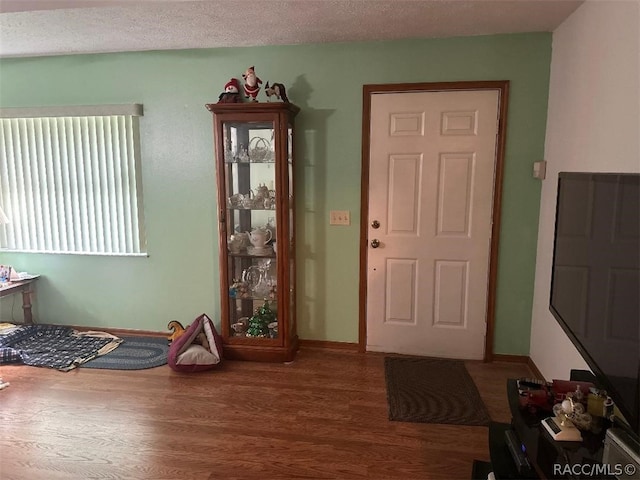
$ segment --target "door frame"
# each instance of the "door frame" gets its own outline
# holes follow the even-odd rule
[[[492,227],[489,258],[484,362],[493,361],[493,340],[495,324],[495,310],[498,258],[504,162],[506,139],[509,80],[503,81],[471,81],[424,83],[375,84],[363,85],[362,162],[361,184],[360,235],[359,312],[359,333],[358,352],[366,353],[367,319],[367,282],[368,267],[367,263],[368,241],[368,224],[369,196],[371,103],[372,95],[380,93],[396,93],[448,91],[470,91],[495,90],[499,91],[498,122],[496,145],[496,160],[493,186],[494,190],[492,212]]]

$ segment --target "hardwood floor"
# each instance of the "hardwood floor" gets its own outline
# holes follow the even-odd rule
[[[239,479],[469,479],[473,459],[488,460],[487,427],[417,424],[388,421],[382,355],[308,348],[302,348],[293,364],[269,364],[228,361],[218,370],[193,374],[178,374],[165,367],[138,371],[117,371],[80,368],[66,373],[48,369],[23,366],[0,366],[0,376],[12,384],[0,392],[0,478],[4,480],[111,479],[153,480],[202,479],[216,480]],[[532,375],[525,364],[466,362],[494,421],[510,421],[506,395],[506,379]]]

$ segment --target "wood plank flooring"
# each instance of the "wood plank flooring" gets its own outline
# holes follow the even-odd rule
[[[193,374],[176,374],[166,366],[142,371],[118,371],[81,368],[65,373],[49,369],[21,366],[0,366],[0,376],[12,384],[0,393],[0,480],[41,480],[130,479],[134,480],[321,479],[469,479],[473,459],[488,460],[487,428],[390,422],[388,418],[382,355],[303,347],[292,364],[270,364],[228,361],[218,370]],[[493,420],[508,422],[510,418],[506,396],[506,379],[533,375],[525,364],[466,362]]]

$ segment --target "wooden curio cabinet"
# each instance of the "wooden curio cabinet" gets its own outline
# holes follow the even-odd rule
[[[220,248],[221,330],[226,358],[246,360],[284,362],[293,360],[298,347],[295,312],[295,219],[293,181],[293,153],[294,119],[300,108],[290,103],[223,103],[205,105],[213,113],[218,199],[219,241]]]

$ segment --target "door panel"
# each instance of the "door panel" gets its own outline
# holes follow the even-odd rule
[[[388,207],[389,229],[389,234],[410,234],[414,236],[418,234],[418,224],[420,205],[420,175],[422,160],[422,155],[391,155],[389,165],[389,203]]]
[[[472,196],[472,175],[474,167],[474,155],[469,153],[461,154],[442,154],[440,160],[440,171],[438,203],[437,207],[438,221],[438,236],[460,235],[469,236],[470,232],[469,226]]]
[[[371,95],[369,202],[369,226],[375,220],[380,221],[380,228],[369,227],[367,261],[367,350],[458,358],[481,359],[484,353],[491,226],[495,166],[499,91],[495,90],[474,91],[389,93]],[[379,241],[378,249],[370,243],[375,239]]]
[[[414,259],[387,259],[386,297],[390,300],[386,303],[387,312],[385,321],[388,323],[407,324],[416,324],[415,309],[415,301],[417,261]]]

